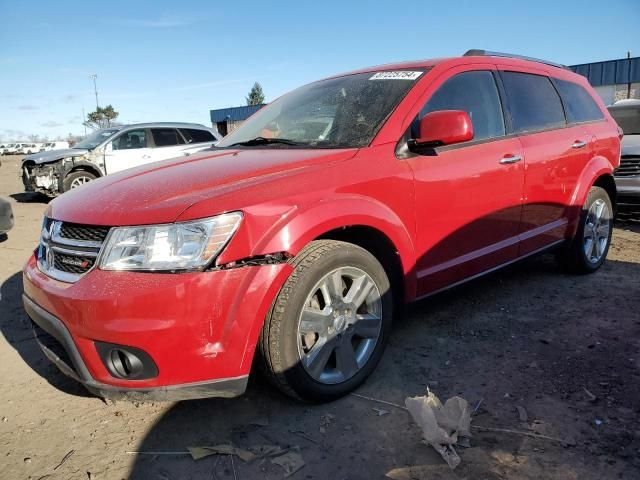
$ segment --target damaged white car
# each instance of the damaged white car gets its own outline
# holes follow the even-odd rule
[[[190,154],[212,147],[219,139],[217,132],[200,124],[180,123],[147,123],[114,127],[96,131],[69,149],[41,152],[25,157],[22,163],[22,177],[26,192],[38,192],[51,196],[55,196],[102,176],[147,163]]]

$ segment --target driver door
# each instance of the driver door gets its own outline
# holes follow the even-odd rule
[[[519,140],[507,135],[499,91],[492,65],[453,68],[421,110],[418,120],[428,113],[445,110],[461,110],[470,114],[475,136],[471,141],[439,147],[407,159],[414,173],[416,210],[418,295],[423,296],[441,289],[515,259],[518,251],[518,230],[521,216],[524,175],[524,153]]]
[[[147,163],[151,160],[151,149],[149,146],[148,133],[146,129],[138,129],[124,132],[117,137],[108,144],[105,150],[105,166],[107,175],[113,173]]]

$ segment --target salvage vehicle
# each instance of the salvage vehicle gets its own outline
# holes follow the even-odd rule
[[[549,62],[475,50],[461,57],[385,65],[324,79],[296,89],[261,109],[209,151],[139,167],[107,176],[53,200],[46,209],[39,246],[23,268],[24,304],[44,353],[63,371],[100,396],[135,399],[179,399],[213,396],[232,397],[244,392],[254,360],[278,389],[299,400],[314,402],[331,401],[355,389],[377,366],[402,303],[426,297],[532,255],[552,250],[569,270],[583,274],[597,271],[605,260],[611,240],[616,191],[613,173],[620,160],[620,134],[616,123],[584,77]]]
[[[95,132],[71,148],[41,152],[24,158],[22,165],[22,179],[26,192],[39,192],[49,196],[56,196],[103,176],[140,165],[183,155],[187,155],[211,147],[219,138],[218,134],[211,129],[199,124],[158,122],[127,125],[103,129]]]
[[[619,101],[607,108],[624,133],[622,144],[621,161],[619,167],[615,170],[614,175],[617,187],[618,198],[621,203],[640,203],[640,100],[630,99]]]

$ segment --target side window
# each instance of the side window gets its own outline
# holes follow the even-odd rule
[[[546,129],[566,124],[563,108],[557,92],[548,77],[539,75],[506,71],[501,74],[509,102],[510,109],[516,133]]]
[[[470,116],[474,131],[474,140],[478,140],[502,136],[506,133],[499,95],[493,75],[488,71],[471,71],[458,74],[446,81],[430,98],[420,112],[419,119],[431,112],[445,110],[459,110],[466,111]]]
[[[156,148],[157,147],[174,146],[180,144],[185,144],[184,140],[181,136],[176,129],[170,128],[155,128],[151,130]]]
[[[568,121],[572,123],[603,119],[604,114],[588,92],[581,86],[572,82],[558,79],[554,80],[563,100]]]
[[[194,143],[212,142],[216,140],[212,133],[208,131],[204,130],[194,129],[180,129],[180,131],[189,144]]]
[[[134,130],[126,132],[117,138],[112,141],[113,150],[123,150],[145,148],[147,144],[146,143],[146,131],[143,129],[139,130]]]

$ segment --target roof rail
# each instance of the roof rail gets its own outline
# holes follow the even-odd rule
[[[570,68],[565,65],[554,62],[549,61],[531,57],[521,55],[498,52],[490,51],[479,49],[473,49],[466,51],[463,56],[493,56],[498,57],[513,58],[541,63],[547,65],[565,69],[570,70]]]

